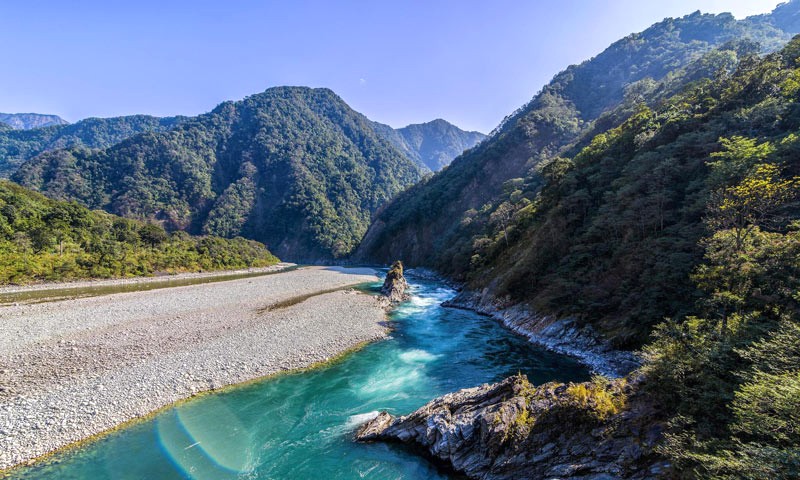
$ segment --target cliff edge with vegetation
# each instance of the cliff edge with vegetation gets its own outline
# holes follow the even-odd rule
[[[524,376],[515,376],[493,385],[486,385],[449,394],[434,400],[409,415],[396,418],[384,412],[359,429],[357,437],[361,442],[378,440],[399,442],[422,448],[433,460],[469,477],[500,480],[548,478],[570,479],[603,478],[648,479],[663,473],[667,466],[665,460],[653,452],[663,432],[658,409],[637,392],[637,384],[623,380],[608,381],[598,378],[590,382],[574,384],[549,383],[534,388]]]
[[[573,321],[575,328],[596,331],[615,348],[643,349],[643,365],[634,375],[636,388],[619,407],[621,415],[640,400],[658,411],[651,424],[664,427],[659,439],[644,451],[660,466],[658,472],[626,467],[617,473],[589,468],[587,474],[626,478],[796,478],[800,473],[800,439],[796,429],[800,400],[800,170],[800,37],[773,54],[763,55],[746,39],[706,52],[659,82],[644,82],[627,89],[625,102],[601,115],[578,139],[516,179],[507,180],[499,193],[483,207],[458,214],[438,211],[453,184],[454,167],[471,159],[464,156],[443,173],[416,188],[416,200],[431,200],[422,213],[407,192],[383,211],[367,235],[366,249],[385,232],[393,239],[379,248],[406,245],[393,251],[415,262],[432,264],[466,282],[482,308],[527,308],[536,315]],[[534,438],[522,437],[515,471],[557,476],[581,476],[583,470],[561,472],[536,470],[554,464],[537,454],[544,446]],[[528,149],[532,142],[505,136],[526,117],[524,112],[483,145],[485,168],[497,170],[509,157],[498,149],[502,143]],[[641,36],[658,33],[665,25],[698,26],[697,35],[725,18],[695,15],[665,22]],[[796,0],[750,22],[784,19],[800,10]],[[578,413],[541,434],[546,435],[582,426]],[[420,214],[437,216],[433,224],[397,225]],[[477,470],[472,478],[506,478],[501,470]],[[431,411],[420,422],[434,425],[448,413]],[[446,235],[428,235],[437,222],[451,222]],[[436,256],[420,257],[430,242],[444,247]],[[466,235],[459,248],[447,235],[455,231]],[[587,460],[577,451],[575,466]],[[456,456],[441,459],[454,464],[462,459]],[[622,436],[638,438],[632,429]],[[493,144],[498,157],[488,156]]]

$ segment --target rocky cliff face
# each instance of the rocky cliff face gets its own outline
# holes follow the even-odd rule
[[[409,287],[404,275],[402,262],[398,260],[394,262],[387,274],[385,281],[381,289],[381,293],[388,299],[390,303],[399,303],[407,299],[409,295],[404,292]]]
[[[385,412],[361,427],[357,434],[359,441],[396,441],[423,447],[434,459],[474,479],[529,479],[548,478],[571,479],[649,479],[664,476],[668,466],[652,449],[661,436],[662,428],[657,409],[637,393],[639,380],[594,381],[580,384],[550,383],[534,388],[524,376],[514,376],[496,384],[467,389],[437,398],[408,416],[396,418]]]

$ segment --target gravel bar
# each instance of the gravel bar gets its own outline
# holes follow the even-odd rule
[[[42,303],[0,307],[0,470],[24,463],[198,393],[325,361],[359,344],[386,336],[385,312],[377,298],[347,288],[357,284],[379,280],[374,270],[330,267],[305,267],[284,273],[221,282]]]
[[[281,262],[267,267],[255,267],[236,270],[225,270],[198,272],[191,272],[171,274],[159,274],[151,276],[102,279],[78,280],[59,282],[40,282],[22,285],[6,285],[0,286],[0,294],[19,293],[46,290],[55,290],[69,288],[96,287],[139,284],[153,284],[188,279],[199,279],[244,274],[272,273],[287,269],[297,264]]]

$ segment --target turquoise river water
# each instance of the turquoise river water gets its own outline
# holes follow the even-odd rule
[[[383,409],[395,414],[406,414],[444,393],[501,379],[522,371],[536,384],[552,380],[575,381],[588,379],[588,371],[574,360],[542,350],[506,330],[491,319],[470,312],[440,307],[442,302],[456,293],[439,282],[412,279],[412,299],[392,312],[393,331],[389,339],[369,345],[334,364],[308,372],[280,376],[190,400],[163,411],[151,419],[127,427],[77,449],[68,450],[35,465],[11,471],[11,478],[20,479],[327,479],[443,479],[452,478],[401,445],[355,443],[352,436],[358,425]]]

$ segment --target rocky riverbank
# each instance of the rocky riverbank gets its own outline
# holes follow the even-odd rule
[[[361,441],[394,441],[420,447],[434,460],[471,478],[499,480],[551,478],[566,479],[647,479],[659,477],[669,467],[653,450],[663,431],[658,409],[639,394],[637,378],[570,384],[549,383],[534,388],[524,376],[515,376],[493,385],[485,385],[448,394],[434,400],[407,416],[396,418],[384,412],[360,428],[356,438]]]
[[[596,480],[657,478],[668,471],[669,466],[653,449],[662,436],[663,422],[658,407],[638,391],[643,377],[634,372],[641,364],[635,353],[615,350],[590,327],[582,327],[570,319],[559,319],[535,314],[523,306],[506,304],[488,294],[464,290],[442,306],[471,310],[492,317],[511,330],[550,350],[577,358],[598,373],[615,379],[607,380],[600,377],[590,382],[575,384],[550,383],[538,386],[531,385],[524,376],[515,376],[493,385],[485,385],[448,394],[436,399],[409,415],[397,418],[384,412],[360,428],[357,434],[358,441],[395,441],[421,448],[431,459],[447,468],[475,479],[509,480],[523,478],[590,479]]]
[[[589,326],[581,327],[573,319],[558,319],[532,312],[522,305],[505,305],[490,295],[464,290],[451,300],[443,303],[444,306],[472,310],[494,318],[513,331],[526,337],[532,342],[555,352],[571,356],[580,360],[597,373],[612,377],[623,377],[640,366],[640,359],[632,352],[620,351],[613,348],[605,341]]]
[[[359,344],[386,336],[385,313],[376,298],[348,289],[355,284],[378,281],[375,270],[314,267],[271,275],[222,282],[0,308],[0,469],[22,463],[151,412],[176,401],[206,391],[292,369],[303,368],[331,358]]]

